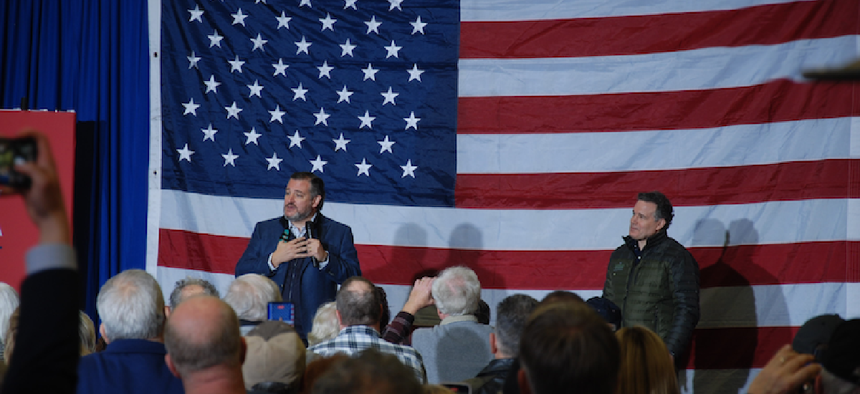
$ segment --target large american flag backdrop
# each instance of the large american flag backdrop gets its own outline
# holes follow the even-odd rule
[[[860,206],[858,202],[860,140],[853,116],[858,107],[853,84],[811,83],[802,79],[801,69],[842,64],[858,56],[859,1],[708,0],[624,1],[474,0],[282,0],[232,1],[172,0],[151,6],[151,35],[154,47],[152,165],[148,269],[156,274],[167,293],[185,275],[209,277],[224,291],[256,222],[281,214],[284,187],[293,171],[313,171],[326,181],[328,196],[323,213],[352,227],[364,275],[388,288],[394,311],[401,306],[417,272],[465,263],[477,271],[491,307],[509,293],[524,292],[540,297],[551,289],[571,289],[586,298],[601,294],[608,256],[625,235],[636,192],[660,189],[676,204],[676,218],[668,233],[689,248],[701,266],[701,316],[688,364],[685,392],[734,392],[742,388],[807,318],[823,313],[860,315]]]

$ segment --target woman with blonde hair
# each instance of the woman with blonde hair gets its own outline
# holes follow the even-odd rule
[[[618,383],[618,393],[631,394],[680,394],[672,357],[663,341],[655,332],[641,326],[623,328],[615,333],[620,345],[621,362]]]

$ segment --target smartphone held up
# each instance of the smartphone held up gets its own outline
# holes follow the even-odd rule
[[[16,171],[14,166],[28,162],[35,161],[38,155],[37,143],[35,138],[31,137],[11,138],[0,137],[0,185],[7,185],[17,189],[25,189],[29,188],[31,181],[29,177]]]

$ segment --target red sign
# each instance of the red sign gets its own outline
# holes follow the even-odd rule
[[[0,137],[16,137],[22,131],[28,129],[39,130],[48,136],[59,174],[62,192],[71,224],[73,195],[75,155],[75,112],[21,111],[0,110]],[[24,260],[26,251],[38,243],[39,237],[38,230],[29,218],[21,198],[17,196],[0,196],[0,281],[8,283],[20,291],[20,285],[25,273]]]

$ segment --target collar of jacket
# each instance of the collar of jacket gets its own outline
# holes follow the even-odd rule
[[[647,239],[646,246],[642,251],[644,252],[645,250],[650,249],[661,243],[668,238],[666,230],[661,230],[656,233]],[[624,240],[627,247],[631,249],[631,251],[635,250],[636,244],[638,242],[628,235],[623,237]]]

